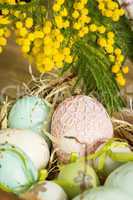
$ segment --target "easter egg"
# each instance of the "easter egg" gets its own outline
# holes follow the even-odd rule
[[[112,124],[110,118],[105,109],[98,101],[88,96],[80,95],[73,97],[67,99],[58,106],[53,115],[51,127],[51,131],[52,135],[56,140],[53,145],[56,150],[59,160],[63,162],[68,162],[70,158],[70,154],[75,151],[79,156],[83,156],[85,153],[85,143],[87,146],[87,153],[93,152],[98,146],[98,145],[102,143],[113,136],[113,129]]]
[[[67,196],[64,191],[60,186],[55,183],[51,181],[47,181],[44,183],[38,184],[34,186],[33,187],[33,188],[24,194],[22,194],[22,198],[25,200],[67,200]]]
[[[6,191],[9,191],[14,193],[18,193],[26,191],[29,187],[36,182],[37,182],[38,178],[38,174],[37,170],[34,166],[34,165],[27,155],[20,149],[8,144],[0,144],[0,188]]]
[[[62,187],[69,197],[71,199],[75,196],[81,193],[83,189],[88,189],[92,187],[97,187],[95,186],[99,185],[99,180],[97,175],[94,170],[91,166],[89,166],[88,162],[86,163],[83,161],[78,160],[78,161],[72,163],[66,164],[60,167],[60,171],[58,176],[56,180],[54,181],[57,183]]]
[[[8,143],[20,148],[31,160],[34,164],[35,166],[38,170],[45,167],[48,163],[50,154],[49,153],[49,149],[47,144],[43,138],[39,135],[29,130],[13,129],[5,129],[0,131],[0,144]]]
[[[126,161],[120,161],[122,160],[118,157],[117,159],[119,160],[114,160],[111,158],[110,158],[108,154],[105,157],[104,165],[103,167],[103,171],[101,171],[105,174],[103,175],[108,175],[114,170],[123,164],[125,164]],[[110,146],[110,151],[113,153],[119,153],[120,155],[121,156],[125,154],[126,153],[130,153],[131,151],[127,144],[125,143],[121,144],[123,143],[114,142],[112,146],[111,148]],[[95,160],[93,161],[95,169],[97,169],[98,172],[98,167],[100,160],[99,158],[95,158],[97,159],[93,159]],[[96,152],[100,150],[104,147],[103,143],[97,150]]]
[[[98,187],[100,188],[95,188],[90,190],[90,191],[85,192],[84,194],[80,195],[79,196],[74,198],[73,200],[82,200],[80,199],[85,200],[132,200],[132,198],[126,194],[124,193],[120,190],[116,188],[106,187]]]
[[[105,185],[109,187],[118,188],[122,191],[126,193],[132,197],[133,199],[133,162],[129,162],[121,166],[112,172],[108,177],[105,183]]]
[[[48,129],[51,115],[51,109],[52,111],[50,104],[44,100],[41,99],[41,98],[34,96],[25,96],[24,98],[18,99],[11,109],[9,113],[8,122],[8,126],[9,128],[24,129],[29,129],[36,133],[42,134],[42,130],[43,128]],[[48,139],[44,134],[44,136],[48,141]]]

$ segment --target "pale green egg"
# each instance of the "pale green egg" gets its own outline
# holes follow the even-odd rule
[[[38,174],[37,170],[34,166],[34,165],[27,155],[21,150],[20,149],[8,144],[3,144],[1,145],[0,146],[0,188],[6,190],[6,191],[10,191],[16,193],[24,192],[25,191],[33,184],[38,181]]]
[[[80,199],[85,200],[132,200],[133,198],[132,198],[122,191],[116,188],[106,187],[99,187],[97,188],[92,189],[89,191],[87,191],[81,195],[78,196],[73,199],[74,200],[82,200]]]
[[[51,115],[52,111],[52,106],[46,101],[41,99],[41,98],[34,96],[26,96],[22,98],[16,101],[16,102],[11,109],[9,113],[8,122],[8,126],[9,128],[24,129],[29,129],[35,132],[43,135],[49,144],[49,140],[48,139],[43,132],[42,129],[49,131]]]
[[[120,188],[120,190],[130,195],[132,198],[133,200],[133,162],[129,162],[129,163],[123,165],[112,172],[107,179],[105,183],[106,186],[117,188]]]
[[[62,187],[69,197],[70,199],[77,195],[81,193],[83,187],[87,189],[93,187],[97,187],[95,186],[99,185],[99,180],[97,175],[92,167],[87,164],[86,167],[84,161],[77,161],[72,163],[71,163],[60,167],[60,172],[56,180],[54,181]]]

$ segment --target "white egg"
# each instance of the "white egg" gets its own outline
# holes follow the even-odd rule
[[[126,163],[124,162],[116,161],[112,160],[108,155],[105,160],[104,169],[104,173],[108,175],[109,174],[114,170],[120,166],[121,165]],[[111,147],[111,148],[110,150],[114,153],[130,153],[131,151],[129,147],[127,146],[117,146],[115,147]],[[95,161],[94,159],[94,167],[97,169],[99,161],[98,157]],[[103,147],[103,143],[97,150],[97,151],[101,149]]]
[[[38,200],[67,200],[67,196],[63,189],[58,185],[55,183],[51,181],[47,181],[44,183],[36,185],[29,191],[22,195],[22,198],[25,200],[35,200],[33,199]]]
[[[20,148],[23,152],[27,154],[27,155],[31,160],[34,164],[35,166],[38,170],[44,167],[48,164],[49,158],[50,155],[48,146],[44,139],[39,135],[34,133],[34,132],[28,130],[12,129],[5,129],[0,131],[0,144],[8,143]]]

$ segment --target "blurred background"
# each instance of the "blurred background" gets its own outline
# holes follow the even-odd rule
[[[4,49],[2,54],[0,54],[0,93],[5,93],[10,96],[13,97],[16,95],[17,91],[18,90],[20,89],[23,83],[27,83],[30,79],[31,77],[29,73],[29,66],[28,62],[23,56],[20,49],[19,48],[12,39],[11,41],[8,41],[8,45]],[[33,70],[36,75],[36,71],[34,66]]]
[[[31,77],[30,78],[29,69],[29,65],[27,61],[23,56],[19,48],[13,41],[14,40],[10,40],[7,45],[6,48],[0,56],[0,91],[1,91],[12,97],[15,97],[17,90],[21,89],[22,84],[23,82],[27,83]],[[121,90],[122,94],[126,97],[128,103],[128,105],[132,98],[133,100],[133,64],[129,61],[127,61],[127,63],[130,67],[130,72],[127,76],[127,83],[126,87]],[[33,73],[36,74],[38,74],[37,73],[34,66],[33,69]]]

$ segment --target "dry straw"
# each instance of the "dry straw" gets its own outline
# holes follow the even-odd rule
[[[38,96],[45,99],[55,107],[61,102],[68,97],[73,96],[71,95],[83,94],[83,91],[81,85],[74,90],[74,84],[75,86],[77,80],[75,75],[71,74],[71,73],[63,76],[59,76],[56,72],[52,72],[47,74],[41,74],[41,76],[37,77],[33,74],[31,66],[29,66],[29,72],[31,76],[31,79],[28,84],[23,83],[23,91],[24,89],[23,95],[33,95]],[[129,109],[124,109],[123,111],[116,115],[112,119],[113,124],[115,133],[115,135],[121,137],[125,139],[132,145],[133,145],[133,111]],[[7,121],[8,113],[12,104],[14,101],[14,99],[10,99],[10,97],[6,97],[4,101],[1,103],[0,108],[0,125],[2,129],[7,127]],[[93,96],[92,93],[91,96]]]
[[[39,77],[35,77],[32,72],[32,68],[30,67],[29,66],[29,70],[31,77],[31,79],[28,84],[23,84],[24,90],[24,95],[33,95],[38,96],[45,99],[55,107],[66,98],[72,96],[72,95],[83,94],[82,89],[82,87],[77,87],[74,91],[73,84],[74,86],[77,80],[76,77],[72,74],[71,73],[66,76],[60,76],[55,72],[50,73],[46,74],[43,74]],[[133,149],[133,111],[125,109],[115,117],[112,117],[112,121],[114,128],[115,136],[119,138],[121,138],[125,140],[130,144],[132,149]],[[0,123],[1,129],[6,128],[7,128],[7,122],[8,114],[12,104],[14,103],[14,100],[13,100],[8,97],[6,97],[4,101],[1,103],[0,108]],[[54,150],[51,155],[50,162],[49,161],[48,171],[49,177],[50,179],[54,177],[54,176],[58,171],[57,162],[56,155],[55,157],[56,152]]]

